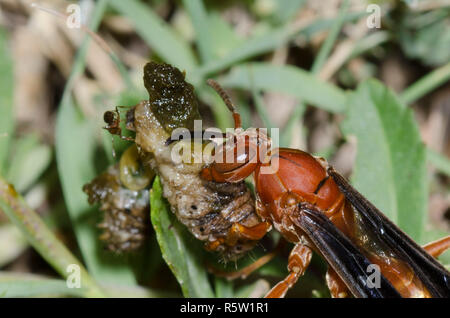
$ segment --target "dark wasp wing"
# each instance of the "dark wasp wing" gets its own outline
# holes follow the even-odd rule
[[[380,286],[376,289],[367,283],[370,278],[367,270],[371,263],[345,235],[319,210],[313,206],[308,204],[300,204],[299,208],[300,212],[298,216],[292,217],[293,222],[304,232],[327,261],[329,265],[333,268],[344,282],[354,296],[360,298],[396,298],[401,297],[397,291],[383,275],[380,275]]]
[[[380,211],[360,193],[350,185],[348,181],[331,167],[328,167],[328,173],[334,180],[346,198],[360,214],[367,228],[382,241],[399,257],[410,265],[413,269],[415,273],[427,288],[433,297],[437,297],[446,298],[450,297],[450,273],[434,258],[430,255],[394,224]]]

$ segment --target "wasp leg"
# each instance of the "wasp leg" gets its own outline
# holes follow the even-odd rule
[[[211,267],[207,269],[218,277],[223,277],[229,280],[233,280],[239,278],[244,279],[257,270],[269,262],[283,249],[287,241],[280,239],[274,249],[270,252],[262,256],[253,262],[249,265],[239,270],[231,272],[221,271]]]
[[[206,244],[205,248],[210,251],[215,251],[220,245],[224,243],[229,246],[233,246],[236,245],[239,239],[245,239],[253,241],[260,240],[267,232],[270,229],[271,225],[269,222],[262,222],[252,227],[247,227],[238,223],[233,223],[226,236],[227,237],[222,237],[215,240]]]
[[[448,249],[450,248],[450,236],[448,236],[433,242],[429,243],[422,247],[425,249],[426,253],[427,252],[432,256],[436,258],[439,256]]]
[[[267,233],[271,226],[270,222],[262,222],[252,227],[247,227],[238,223],[234,223],[230,229],[228,233],[225,241],[227,245],[232,246],[237,243],[239,239],[256,240],[260,240]]]
[[[340,277],[337,274],[331,267],[329,267],[326,274],[326,282],[329,289],[332,297],[335,298],[346,298],[350,295],[349,291],[347,287]]]
[[[212,267],[208,267],[208,270],[216,276],[225,278],[228,280],[233,280],[239,278],[244,279],[270,261],[277,255],[277,251],[272,251],[259,258],[255,261],[249,265],[237,271],[228,272],[226,271],[222,271]]]
[[[311,260],[312,254],[312,250],[308,247],[300,243],[297,243],[291,252],[288,262],[288,269],[289,273],[287,277],[272,288],[264,298],[283,298],[288,290],[297,282],[298,278],[303,275]]]

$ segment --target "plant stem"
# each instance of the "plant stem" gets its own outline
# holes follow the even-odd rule
[[[70,273],[67,272],[68,266],[74,264],[80,268],[80,277],[85,297],[105,297],[103,292],[89,275],[85,268],[56,237],[37,214],[26,204],[24,200],[15,190],[13,186],[7,183],[4,179],[0,177],[0,208],[8,217],[21,231],[27,240],[52,267],[64,278],[68,278]]]
[[[443,66],[431,72],[420,79],[406,89],[400,96],[404,103],[410,104],[427,94],[445,82],[450,79],[450,62]]]

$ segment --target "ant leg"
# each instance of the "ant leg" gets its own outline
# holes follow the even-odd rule
[[[436,258],[439,256],[448,249],[450,248],[450,236],[448,236],[433,242],[429,243],[422,247],[430,254],[430,255]]]
[[[300,243],[297,243],[291,252],[288,262],[288,269],[289,273],[287,277],[272,288],[264,298],[283,298],[288,290],[297,282],[298,278],[303,275],[311,260],[312,254],[312,250],[308,247]]]
[[[118,136],[123,140],[135,142],[134,138],[129,137],[122,135],[122,131],[119,126],[119,133]],[[119,120],[119,124],[120,126],[120,121],[121,121],[120,117],[120,113],[119,108],[122,109],[130,108],[130,106],[116,106],[115,109],[116,114],[118,115]]]
[[[349,295],[349,291],[347,287],[340,277],[337,274],[331,267],[329,267],[326,274],[326,282],[329,289],[332,297],[335,298],[347,298]]]
[[[135,140],[135,139],[131,137],[127,137],[122,135],[118,136],[123,140],[130,141],[134,142]]]

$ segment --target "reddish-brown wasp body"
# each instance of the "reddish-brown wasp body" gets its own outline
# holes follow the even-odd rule
[[[244,142],[246,154],[237,154],[237,146],[224,146],[219,152],[232,154],[232,158],[246,158],[238,162],[213,162],[202,170],[201,177],[216,182],[239,182],[253,173],[257,197],[256,207],[258,215],[264,220],[269,222],[289,241],[296,244],[290,255],[288,265],[289,275],[269,292],[268,297],[283,297],[289,289],[305,271],[310,262],[313,250],[322,255],[330,265],[326,279],[333,297],[345,297],[351,294],[357,297],[448,297],[450,293],[450,273],[401,231],[329,166],[325,159],[315,157],[300,150],[280,148],[269,151],[259,151],[259,146],[270,143],[270,138],[256,130],[249,132],[241,130],[239,115],[227,96],[224,101],[233,113],[237,130],[233,139]],[[425,248],[432,256],[437,256],[450,246],[450,236]],[[381,271],[381,281],[379,286],[369,286],[367,268],[373,265]],[[223,97],[225,93],[216,82],[210,80],[209,84]]]

